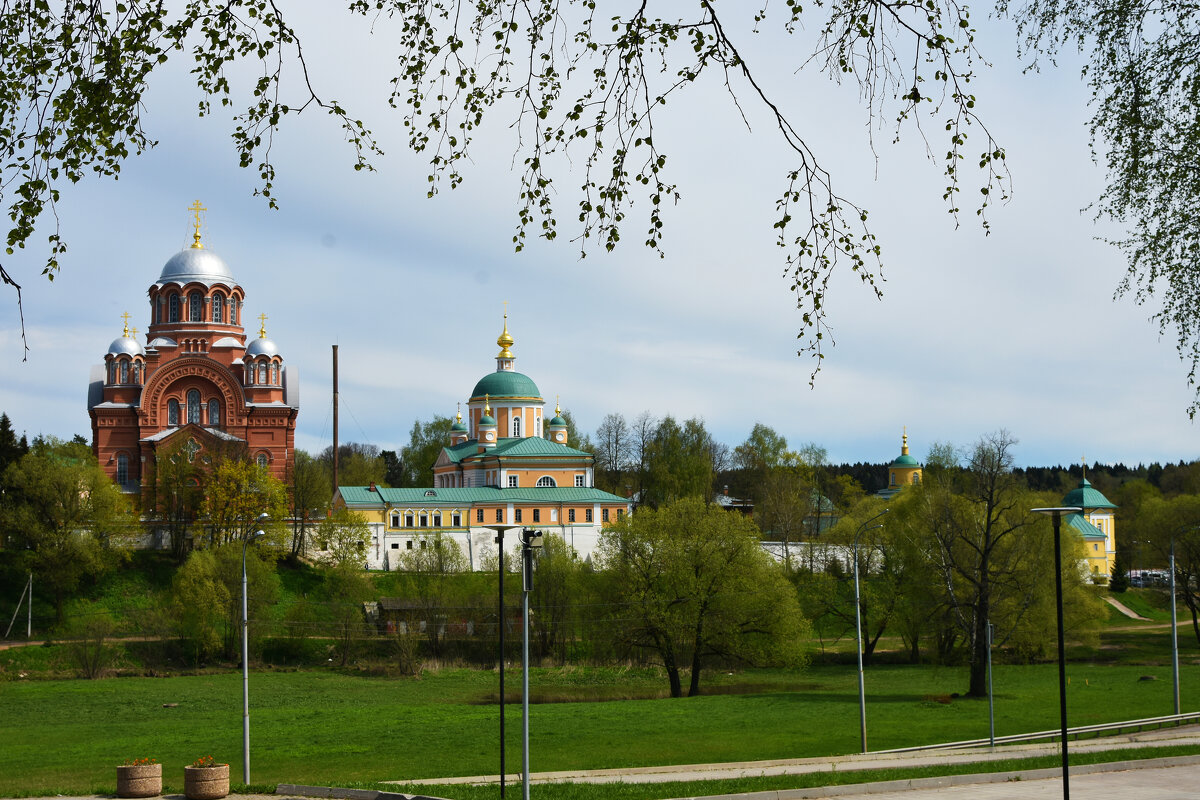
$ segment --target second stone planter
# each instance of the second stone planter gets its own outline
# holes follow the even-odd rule
[[[220,764],[212,766],[202,767],[189,766],[185,767],[185,795],[188,800],[216,800],[228,796],[230,785],[228,764]]]

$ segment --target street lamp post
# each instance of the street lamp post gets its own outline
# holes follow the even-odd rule
[[[248,785],[250,781],[249,713],[248,690],[248,627],[247,576],[246,563],[247,547],[250,542],[265,536],[265,531],[260,529],[243,536],[242,573],[242,646],[243,686],[243,783]],[[268,520],[270,515],[262,512],[257,519],[255,524],[260,526]]]
[[[505,640],[504,634],[505,622],[504,587],[505,568],[504,537],[505,531],[520,526],[503,524],[496,524],[483,526],[496,532],[496,542],[498,546],[498,574],[499,594],[498,598],[499,674],[500,717],[499,722],[500,750],[499,754],[500,778],[500,797],[505,798],[506,763],[505,758],[505,676],[504,668]]]
[[[861,752],[865,754],[867,750],[867,740],[865,706],[865,688],[863,664],[863,653],[864,647],[861,622],[861,603],[860,596],[858,546],[861,535],[867,530],[883,527],[882,524],[871,526],[870,523],[881,517],[891,509],[885,509],[862,524],[856,533],[853,544],[853,559],[855,602],[858,679],[858,686],[860,713],[860,730]]]
[[[523,596],[522,609],[523,616],[522,635],[523,639],[522,647],[522,800],[529,800],[529,648],[529,605],[533,582],[533,550],[543,547],[543,536],[538,530],[526,528],[521,531],[522,551]]]
[[[1065,514],[1082,512],[1080,507],[1033,508],[1034,512],[1052,516],[1054,544],[1057,617],[1058,659],[1060,710],[1060,726],[1063,796],[1064,800],[1069,800],[1068,746],[1067,741],[1068,732],[1066,694],[1064,627],[1060,529],[1061,517]]]

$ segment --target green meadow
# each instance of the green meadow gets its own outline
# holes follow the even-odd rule
[[[707,695],[681,699],[661,698],[665,680],[655,669],[585,668],[537,669],[532,672],[531,767],[534,771],[789,758],[851,753],[858,750],[857,692],[853,667],[817,665],[801,671],[762,670],[706,675]],[[345,786],[443,776],[489,774],[498,769],[497,673],[484,670],[429,670],[419,678],[391,678],[333,671],[257,671],[251,674],[251,752],[253,785],[292,783]],[[133,758],[154,757],[164,763],[165,792],[181,789],[183,766],[203,754],[231,763],[234,781],[241,778],[241,674],[233,672],[162,678],[132,677],[101,680],[6,680],[0,685],[0,796],[71,794],[114,790],[116,765]],[[877,664],[866,675],[869,745],[874,750],[987,736],[987,702],[953,696],[967,683],[964,669]],[[1073,726],[1171,713],[1170,666],[1070,664],[1069,709]],[[996,667],[996,734],[1000,735],[1057,727],[1056,667],[1044,665]],[[520,707],[511,691],[519,685],[519,670],[509,671],[508,770],[515,771],[520,759]],[[1181,671],[1185,711],[1200,691],[1200,668],[1188,660]]]

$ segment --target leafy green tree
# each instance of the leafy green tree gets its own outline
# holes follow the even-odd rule
[[[1176,590],[1191,614],[1194,632],[1200,645],[1200,495],[1178,495],[1171,498],[1154,498],[1143,505],[1136,532],[1137,537],[1148,542],[1164,565],[1168,562],[1171,540],[1175,540],[1175,566]]]
[[[218,595],[220,600],[218,610],[221,620],[223,654],[228,659],[238,658],[240,652],[243,546],[242,542],[231,542],[215,549],[215,578],[225,590]],[[280,581],[273,558],[265,557],[255,544],[247,544],[245,551],[245,564],[247,580],[247,618],[251,623],[248,636],[252,644],[260,638],[261,627],[252,623],[263,618],[266,609],[278,600]]]
[[[787,439],[763,423],[755,423],[747,439],[733,450],[733,463],[748,476],[748,492],[756,504],[766,486],[769,473],[784,463],[787,452]]]
[[[584,566],[577,554],[560,535],[550,533],[544,536],[542,549],[537,553],[530,605],[532,618],[531,629],[531,643],[538,658],[554,658],[560,665],[566,663],[569,647],[575,637],[577,599],[581,596],[581,583]]]
[[[1045,615],[1033,613],[1040,607],[1044,612],[1045,586],[1053,586],[1053,573],[1047,578],[1044,567],[1050,546],[1045,518],[1030,511],[1047,500],[1029,493],[1013,472],[1015,439],[1004,430],[982,437],[965,455],[962,467],[939,463],[919,485],[906,489],[920,505],[920,524],[928,534],[930,552],[938,566],[941,582],[947,589],[950,612],[968,648],[970,696],[986,696],[987,626],[990,621],[998,628],[997,643],[1020,639],[1027,652],[1036,653],[1054,638],[1045,639]],[[1064,585],[1069,590],[1082,589],[1083,580],[1078,569],[1079,550],[1071,547],[1078,539],[1065,534]],[[1079,591],[1080,601],[1071,605],[1090,609],[1087,592]],[[1025,636],[1041,620],[1040,636]]]
[[[28,446],[23,437],[18,439],[12,426],[11,421],[6,413],[0,413],[0,476],[9,465],[16,461],[28,451]]]
[[[1200,213],[1195,210],[1195,198],[1200,195],[1200,174],[1191,155],[1200,140],[1200,117],[1196,115],[1194,66],[1200,58],[1200,10],[1189,4],[1160,4],[1142,0],[1087,0],[1070,3],[1002,0],[996,8],[1015,20],[1033,65],[1042,57],[1052,59],[1060,49],[1077,49],[1087,57],[1081,73],[1092,91],[1090,130],[1093,152],[1102,153],[1109,180],[1096,205],[1097,216],[1121,225],[1125,232],[1111,240],[1127,257],[1128,270],[1117,294],[1129,294],[1141,305],[1156,297],[1160,305],[1151,317],[1162,333],[1174,336],[1181,359],[1189,363],[1188,384],[1195,387],[1200,363],[1200,287],[1195,278],[1192,245],[1200,235]],[[1199,394],[1188,409],[1192,417],[1200,408]]]
[[[682,697],[681,671],[690,666],[689,697],[699,694],[702,668],[707,659],[765,664],[797,665],[803,661],[802,642],[807,632],[793,588],[779,568],[761,548],[756,527],[741,515],[731,514],[693,497],[630,514],[604,530],[598,550],[599,560],[616,595],[609,601],[620,606],[623,622],[617,630],[626,647],[653,653],[666,669],[672,697]]]
[[[398,477],[398,481],[393,481],[392,486],[399,488],[433,487],[433,467],[443,448],[448,445],[450,430],[455,421],[449,417],[435,415],[432,420],[425,422],[418,420],[414,422],[410,432],[409,443],[401,449],[398,468],[395,473]]]
[[[198,550],[192,552],[172,579],[171,608],[176,633],[188,657],[196,667],[221,646],[220,622],[232,599],[226,584],[219,579],[217,558],[212,550]]]
[[[338,486],[367,486],[372,483],[385,486],[385,477],[387,473],[387,465],[377,445],[350,442],[339,446],[338,451]],[[318,459],[326,471],[331,487],[334,481],[333,470],[333,449],[330,445],[321,454]]]
[[[364,568],[368,545],[371,539],[371,529],[363,516],[346,508],[338,508],[320,522],[317,528],[316,541],[318,552],[315,559],[320,563],[332,566],[353,566],[360,569]]]
[[[461,583],[455,577],[468,569],[466,556],[453,540],[440,533],[419,537],[413,550],[406,550],[400,560],[400,567],[403,572],[404,596],[414,600],[425,624],[425,632],[430,652],[435,657],[443,656],[445,646],[449,609],[462,602]]]
[[[310,531],[316,521],[324,519],[329,510],[332,498],[332,486],[324,467],[306,451],[296,450],[294,457],[294,464],[292,476],[292,531],[291,554],[295,556],[303,556],[306,552]]]
[[[198,518],[202,512],[204,493],[202,488],[208,477],[204,464],[190,457],[180,443],[161,449],[157,454],[142,502],[144,512],[168,533],[170,537],[172,552],[178,561],[182,562],[191,546]]]
[[[698,497],[706,501],[710,499],[713,477],[712,438],[699,419],[689,419],[681,426],[669,414],[658,425],[648,447],[646,469],[647,474],[641,501],[655,507],[687,497]]]
[[[0,504],[0,529],[9,548],[18,553],[24,567],[34,572],[36,583],[53,594],[57,623],[63,623],[65,602],[85,580],[93,580],[118,564],[124,555],[120,539],[133,531],[136,524],[128,499],[99,466],[89,447],[48,438],[39,438],[30,451],[8,466],[1,477],[4,501]]]
[[[229,543],[239,543],[261,528],[267,533],[267,541],[259,543],[277,552],[284,552],[288,545],[288,534],[281,521],[286,518],[288,507],[286,488],[268,469],[248,460],[226,459],[214,464],[203,488],[205,494],[201,507],[209,547],[215,547]],[[257,518],[264,513],[269,514],[270,522],[264,525]]]
[[[355,656],[363,640],[369,631],[362,604],[378,596],[369,577],[358,564],[346,561],[327,566],[323,571],[330,600],[329,611],[331,628],[340,665],[346,667]]]

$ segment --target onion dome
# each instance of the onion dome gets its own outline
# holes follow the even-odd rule
[[[509,371],[498,371],[489,374],[479,380],[472,393],[472,397],[479,397],[487,395],[503,398],[513,397],[528,398],[541,398],[540,391],[532,379],[521,373]]]
[[[490,398],[485,394],[485,407],[482,415],[479,421],[479,426],[496,426],[496,420],[491,416],[490,409]]]
[[[893,467],[919,467],[920,465],[916,458],[909,454],[909,450],[906,431],[902,439],[902,453],[888,466]]]
[[[556,401],[555,416],[551,419],[549,423],[551,427],[561,427],[565,428],[567,425],[566,419],[561,416],[561,410],[559,406],[558,398],[556,396]]]
[[[467,432],[467,427],[463,421],[461,410],[461,405],[456,417],[456,420],[451,427],[451,433],[463,433]]]
[[[229,269],[220,257],[208,250],[192,247],[181,251],[175,255],[165,264],[157,282],[161,284],[171,283],[184,284],[192,282],[198,282],[208,286],[220,283],[232,286],[237,284]]]
[[[503,332],[497,340],[497,345],[501,347],[501,351],[497,356],[498,359],[513,359],[514,357],[510,348],[514,344],[514,340],[507,330],[507,313],[504,316],[504,325]]]
[[[260,316],[260,323],[259,338],[251,342],[247,347],[245,353],[245,358],[266,357],[274,357],[280,355],[277,345],[271,340],[266,337],[265,324],[267,316],[264,314]]]
[[[208,210],[197,199],[189,209],[195,214],[193,241],[192,245],[173,256],[165,265],[158,280],[159,284],[172,283],[185,284],[191,282],[199,282],[209,287],[219,282],[232,286],[236,283],[225,263],[215,254],[204,248],[200,233],[201,223],[200,212]]]
[[[108,355],[115,356],[123,355],[138,356],[145,356],[145,350],[136,338],[136,331],[131,335],[128,325],[129,315],[127,311],[124,315],[125,323],[122,335],[113,341],[107,351]]]
[[[1062,503],[1066,507],[1076,507],[1084,509],[1109,508],[1118,508],[1112,503],[1100,492],[1093,487],[1085,477],[1077,488],[1067,493],[1064,497]]]

